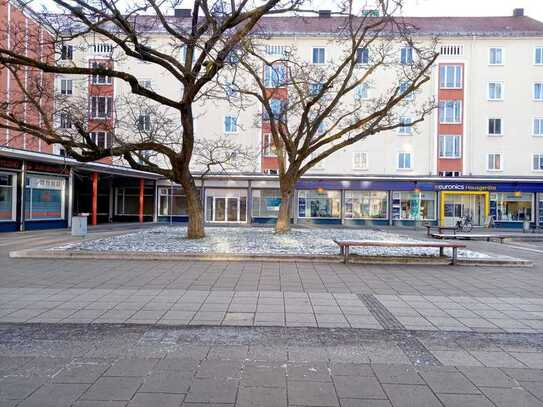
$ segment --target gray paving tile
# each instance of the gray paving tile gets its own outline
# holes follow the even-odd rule
[[[41,387],[29,397],[18,405],[22,407],[46,407],[50,406],[58,407],[69,406],[80,397],[83,392],[88,388],[89,384],[75,384],[77,383],[67,384],[56,383],[54,384],[47,384]]]
[[[196,374],[196,377],[201,378],[221,378],[225,379],[229,377],[236,378],[240,377],[241,366],[241,362],[236,362],[221,360],[203,360]]]
[[[147,407],[151,406],[162,407],[179,407],[183,401],[185,395],[181,394],[167,394],[145,393],[138,393],[134,397],[128,404],[128,407]]]
[[[287,407],[286,388],[256,387],[240,387],[236,403],[236,407]]]
[[[69,364],[53,377],[53,382],[60,383],[94,383],[110,366],[110,364],[104,361],[87,361],[85,362]]]
[[[373,377],[340,376],[334,377],[334,381],[337,393],[340,398],[357,398],[380,399],[387,399],[378,381]]]
[[[392,365],[375,364],[372,367],[376,375],[381,383],[398,384],[409,384],[413,385],[418,384],[424,384],[424,381],[413,366],[405,365]]]
[[[128,376],[139,377],[146,376],[153,368],[157,363],[159,359],[122,359],[117,361],[105,372],[104,376]]]
[[[142,383],[142,379],[137,377],[101,377],[90,387],[86,393],[82,395],[81,400],[101,400],[105,401],[112,400],[127,400],[125,401],[131,400],[135,393],[140,387]]]
[[[445,407],[491,407],[495,406],[483,395],[471,394],[439,394],[438,396],[440,400],[441,400]]]
[[[484,394],[498,407],[509,407],[513,406],[532,407],[539,407],[543,406],[543,402],[539,401],[532,395],[523,389],[516,388],[512,389],[496,388],[481,388]]]
[[[472,382],[477,386],[494,387],[504,387],[509,388],[518,386],[518,382],[505,374],[500,370],[495,368],[477,367],[459,367],[460,372],[463,374]]]
[[[24,399],[27,397],[37,389],[44,384],[45,378],[12,377],[7,377],[0,381],[0,399]]]
[[[311,363],[289,363],[287,369],[288,381],[312,381],[329,382],[331,381],[330,374],[327,363],[322,362],[315,362]]]
[[[332,407],[339,406],[337,397],[332,384],[333,383],[300,381],[291,381],[289,380],[287,385],[289,402],[290,405],[324,407]]]
[[[461,374],[458,372],[451,372],[447,371],[443,372],[438,372],[435,368],[429,372],[421,371],[420,374],[433,391],[437,393],[471,394],[475,394],[479,393],[476,387]]]
[[[169,393],[174,394],[183,393],[187,393],[192,381],[192,375],[191,373],[175,371],[168,371],[164,370],[162,371],[155,371],[144,378],[144,383],[138,391],[145,393]]]
[[[442,407],[441,403],[428,387],[419,385],[386,384],[383,384],[384,389],[394,407]]]
[[[185,402],[194,403],[235,403],[238,385],[238,381],[228,380],[204,379],[196,378],[194,380],[189,393],[186,397]]]
[[[241,386],[250,387],[286,387],[286,370],[283,366],[277,365],[272,365],[264,363],[255,363],[257,364],[245,365],[241,381]]]
[[[358,399],[340,399],[341,407],[393,407],[388,400],[378,400]]]

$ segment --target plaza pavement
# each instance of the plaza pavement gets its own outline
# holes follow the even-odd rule
[[[277,262],[116,261],[8,259],[8,251],[72,241],[65,231],[0,235],[0,406],[248,406],[397,406],[543,406],[543,244],[533,242],[496,243],[468,242],[470,248],[532,260],[534,268],[364,265]],[[101,229],[95,236],[119,232]]]

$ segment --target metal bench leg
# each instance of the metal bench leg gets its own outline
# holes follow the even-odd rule
[[[345,246],[344,249],[344,264],[348,264],[349,250],[349,246]]]
[[[454,265],[456,265],[457,261],[457,247],[453,247],[452,250],[452,260],[451,264]]]
[[[343,246],[339,246],[340,251],[340,255],[343,255],[344,253],[344,247]]]
[[[444,249],[445,248],[441,247],[439,249],[439,256],[442,257],[444,256]]]

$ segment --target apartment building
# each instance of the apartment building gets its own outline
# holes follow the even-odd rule
[[[417,28],[415,40],[428,43],[437,35],[440,55],[431,74],[431,80],[413,96],[412,106],[407,106],[402,113],[402,120],[410,121],[418,103],[433,97],[440,106],[428,119],[413,128],[406,127],[376,135],[337,152],[313,168],[299,181],[292,206],[292,222],[340,225],[387,224],[410,225],[418,221],[453,223],[461,216],[470,215],[476,225],[485,225],[491,217],[499,227],[521,227],[525,221],[543,224],[543,23],[524,16],[523,10],[517,8],[510,17],[410,17],[406,20]],[[269,123],[257,102],[240,109],[222,100],[207,99],[196,108],[196,136],[210,138],[227,137],[259,152],[257,166],[226,174],[213,174],[198,182],[205,211],[205,220],[210,223],[274,223],[280,201],[276,175],[277,161],[269,133]],[[63,150],[55,146],[39,158],[69,168],[62,201],[64,225],[68,224],[71,213],[89,212],[94,223],[125,220],[155,220],[167,222],[182,222],[187,220],[185,199],[181,188],[157,176],[128,169],[118,158],[82,165],[62,156]],[[100,76],[80,77],[57,76],[54,87],[59,99],[69,103],[88,102],[89,123],[94,141],[104,147],[111,145],[116,137],[128,137],[149,129],[157,118],[147,112],[133,113],[134,129],[117,125],[116,117],[124,114],[119,100],[131,93],[125,82]],[[310,64],[325,64],[341,52],[332,40],[339,21],[325,12],[318,17],[273,17],[262,19],[260,30],[267,34],[262,46],[271,57],[293,49]],[[91,66],[102,64],[133,73],[144,84],[172,98],[181,94],[180,84],[163,71],[152,65],[118,57],[112,43],[94,37],[81,43],[66,44],[60,51],[60,63],[74,63]],[[26,147],[6,141],[6,148],[0,149],[0,174],[13,174],[22,169],[6,160],[20,160]],[[384,71],[367,87],[352,96],[369,99],[394,82],[394,77]],[[279,105],[288,95],[288,90],[262,67],[263,79]],[[413,55],[408,46],[397,44],[397,59],[408,64]],[[169,46],[166,35],[158,31],[149,33],[150,40],[165,49]],[[58,114],[58,127],[70,128],[69,118]],[[17,196],[15,182],[3,185]],[[170,18],[190,18],[184,11]],[[19,216],[11,205],[12,221]],[[183,59],[182,49],[171,52]]]

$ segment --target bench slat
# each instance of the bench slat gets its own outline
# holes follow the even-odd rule
[[[383,247],[427,247],[442,248],[452,247],[463,248],[467,246],[461,243],[453,242],[413,242],[391,241],[374,241],[354,240],[350,241],[338,240],[334,239],[333,241],[340,246],[360,246]]]

